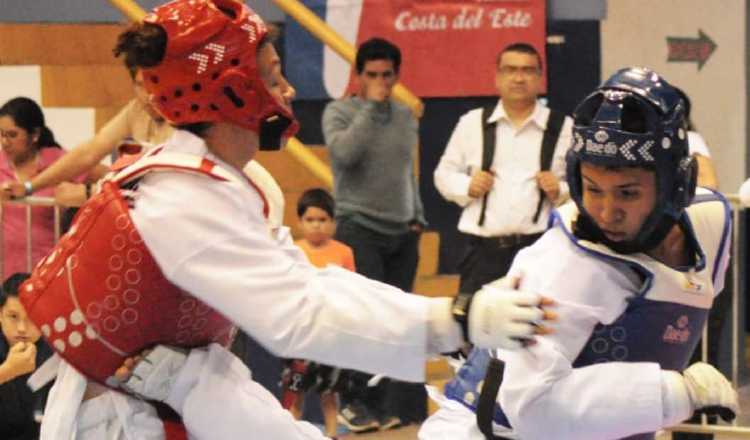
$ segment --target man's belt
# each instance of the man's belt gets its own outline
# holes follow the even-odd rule
[[[479,242],[496,246],[501,248],[520,247],[529,245],[536,241],[542,234],[541,232],[537,234],[513,234],[489,237],[473,236],[473,239]]]

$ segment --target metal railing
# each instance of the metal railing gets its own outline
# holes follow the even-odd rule
[[[26,223],[25,228],[26,250],[26,271],[31,272],[35,263],[32,260],[33,256],[32,251],[33,240],[32,227],[32,218],[33,220],[32,208],[37,206],[46,207],[52,207],[54,214],[54,241],[57,242],[61,234],[61,207],[55,203],[54,197],[45,197],[32,196],[22,199],[6,201],[0,204],[0,219],[4,219],[5,209],[6,206],[17,206],[25,208]],[[5,249],[5,236],[4,227],[0,227],[0,281],[12,274],[5,274],[5,257],[4,253]]]

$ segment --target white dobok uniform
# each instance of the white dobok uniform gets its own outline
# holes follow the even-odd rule
[[[550,297],[556,302],[555,312],[559,314],[554,333],[537,338],[538,343],[517,352],[499,350],[495,353],[475,349],[442,394],[432,389],[431,394],[441,408],[423,424],[418,438],[425,440],[485,440],[477,424],[476,411],[489,357],[495,356],[506,363],[492,418],[492,432],[505,438],[528,440],[558,439],[563,440],[648,439],[656,431],[682,420],[666,420],[664,403],[675,392],[662,377],[665,370],[683,371],[697,343],[714,297],[722,290],[729,257],[731,221],[728,205],[719,195],[700,190],[687,212],[688,242],[695,238],[695,265],[677,270],[667,266],[644,254],[618,255],[602,245],[578,239],[571,232],[571,222],[579,214],[574,204],[565,205],[555,214],[553,227],[533,245],[521,251],[514,261],[510,274],[523,275],[521,288]]]
[[[408,381],[424,381],[424,364],[429,356],[456,346],[456,327],[445,300],[404,294],[398,289],[333,266],[321,270],[310,265],[303,252],[295,246],[286,227],[269,234],[274,228],[263,214],[265,196],[241,174],[209,152],[203,140],[187,132],[177,130],[162,151],[206,157],[237,177],[224,182],[188,172],[149,172],[139,181],[130,215],[143,240],[168,280],[217,310],[278,356],[304,358],[344,367],[381,374]],[[224,349],[213,344],[205,350],[193,350],[167,402],[182,416],[191,439],[238,438],[250,434],[255,438],[314,439],[323,436],[314,426],[293,420],[270,393],[251,380],[249,369]],[[76,408],[85,387],[78,379],[64,379],[79,373],[63,363],[49,402],[42,429],[44,439],[77,438],[139,439],[164,438],[153,409],[136,399],[108,392]],[[112,403],[103,410],[95,401]],[[84,420],[100,421],[90,428]]]

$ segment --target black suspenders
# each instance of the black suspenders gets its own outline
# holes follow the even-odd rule
[[[482,171],[489,171],[494,158],[495,148],[496,128],[497,124],[496,122],[490,123],[487,121],[494,109],[494,106],[485,106],[482,111],[483,144],[482,159]],[[478,222],[479,226],[483,225],[485,218],[488,194],[485,193],[482,200],[482,204],[480,216]]]
[[[543,135],[540,159],[540,171],[547,171],[550,169],[555,149],[564,120],[565,115],[551,109],[548,119],[546,128]],[[540,196],[536,211],[533,218],[534,224],[538,221],[545,198],[544,192],[540,189]]]
[[[555,149],[565,117],[563,113],[551,109],[543,136],[540,158],[540,171],[546,171],[550,169]],[[481,169],[484,171],[489,171],[493,161],[496,147],[496,122],[489,123],[488,119],[494,110],[495,106],[487,106],[482,109],[482,126],[483,138],[482,165]],[[482,205],[478,225],[483,226],[487,207],[487,200],[488,194],[484,194],[482,201]],[[533,219],[535,224],[538,220],[545,197],[544,192],[540,190],[540,198]]]

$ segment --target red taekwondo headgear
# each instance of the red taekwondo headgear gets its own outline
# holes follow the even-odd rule
[[[230,122],[259,133],[262,149],[279,149],[283,144],[282,139],[293,136],[299,127],[291,111],[274,97],[262,81],[257,60],[257,52],[268,30],[262,19],[243,3],[233,0],[175,0],[153,10],[143,21],[163,27],[167,35],[166,52],[160,64],[143,70],[145,88],[152,96],[153,104],[167,120],[176,125],[204,122]]]

